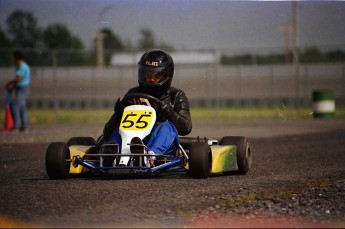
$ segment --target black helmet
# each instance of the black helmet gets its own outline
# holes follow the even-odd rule
[[[149,50],[143,54],[138,64],[139,65],[138,72],[138,79],[139,87],[146,93],[158,97],[162,95],[167,91],[171,84],[174,72],[174,65],[172,57],[164,51],[160,50]]]

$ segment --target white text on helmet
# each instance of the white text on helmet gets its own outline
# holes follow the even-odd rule
[[[147,61],[146,60],[145,65],[152,66],[158,67],[156,66],[158,66],[158,62],[152,61]]]

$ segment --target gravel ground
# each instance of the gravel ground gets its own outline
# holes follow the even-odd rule
[[[212,122],[194,123],[193,135],[217,137],[227,135],[243,135],[249,137],[253,152],[253,168],[246,176],[216,176],[205,180],[191,179],[185,176],[175,175],[144,179],[89,179],[79,178],[56,182],[47,179],[44,169],[44,151],[50,141],[66,141],[73,136],[99,136],[102,129],[101,124],[83,126],[79,125],[32,126],[28,133],[18,133],[0,132],[0,187],[0,227],[7,225],[23,226],[64,227],[264,227],[345,227],[345,137],[345,120],[316,120],[300,121],[293,120],[289,121]]]
[[[206,209],[202,211],[196,212],[192,218],[188,220],[188,224],[198,227],[232,227],[236,224],[236,227],[287,227],[291,228],[296,227],[307,227],[318,228],[323,227],[327,228],[332,227],[345,227],[345,180],[337,180],[337,181],[329,183],[324,187],[310,187],[297,192],[272,195],[273,194],[254,194],[240,188],[238,195],[227,197],[222,196],[216,205],[210,206]]]

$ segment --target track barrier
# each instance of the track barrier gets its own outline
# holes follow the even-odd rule
[[[315,90],[312,95],[313,101],[313,117],[316,118],[334,118],[335,116],[335,102],[333,92],[329,90]]]

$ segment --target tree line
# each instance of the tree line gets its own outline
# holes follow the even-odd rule
[[[96,61],[95,47],[90,51],[86,51],[82,40],[77,36],[71,33],[68,27],[65,25],[57,23],[51,24],[44,28],[39,27],[37,19],[31,12],[16,10],[9,15],[6,21],[6,29],[0,28],[0,66],[11,66],[11,55],[13,50],[18,48],[26,50],[26,56],[29,63],[34,66],[49,66],[53,65],[58,66],[90,66],[95,65]],[[111,56],[114,52],[137,50],[145,50],[155,48],[161,48],[169,51],[173,51],[174,47],[163,42],[157,42],[153,33],[150,29],[142,28],[140,31],[140,37],[136,45],[131,44],[130,41],[124,41],[115,33],[109,28],[101,28],[98,32],[103,33],[104,37],[103,43],[105,64],[109,64]],[[221,59],[221,63],[226,65],[267,64],[281,64],[286,63],[286,53],[273,53],[266,55],[257,55],[247,54],[231,56],[226,55],[222,55]],[[345,62],[345,52],[339,49],[333,51],[321,52],[316,46],[303,48],[299,54],[301,63],[310,63]],[[290,53],[290,59],[292,59],[292,53]]]
[[[249,65],[256,64],[260,65],[269,64],[291,64],[293,57],[293,53],[288,53],[289,57],[287,62],[286,54],[282,53],[280,54],[275,53],[271,54],[263,55],[245,54],[241,55],[229,56],[223,55],[221,59],[222,64],[229,65]],[[328,63],[345,62],[345,52],[340,49],[322,52],[316,46],[307,47],[302,49],[299,53],[299,63]]]
[[[81,39],[77,36],[71,33],[67,26],[59,23],[50,24],[45,28],[39,27],[37,18],[30,12],[16,10],[9,15],[6,21],[6,29],[0,28],[0,66],[6,66],[11,64],[10,58],[12,50],[18,48],[27,50],[26,55],[31,65],[35,65],[48,66],[53,64],[66,66],[71,65],[93,65],[95,62],[95,44],[92,52],[86,52],[85,47]],[[126,42],[122,41],[118,35],[108,28],[102,28],[97,32],[104,33],[103,47],[105,51],[105,63],[109,62],[111,55],[114,51],[135,50],[145,50],[153,48],[162,48],[170,51],[174,49],[172,46],[164,43],[158,43],[152,31],[148,29],[144,28],[140,30],[140,38],[135,46],[128,41]]]

